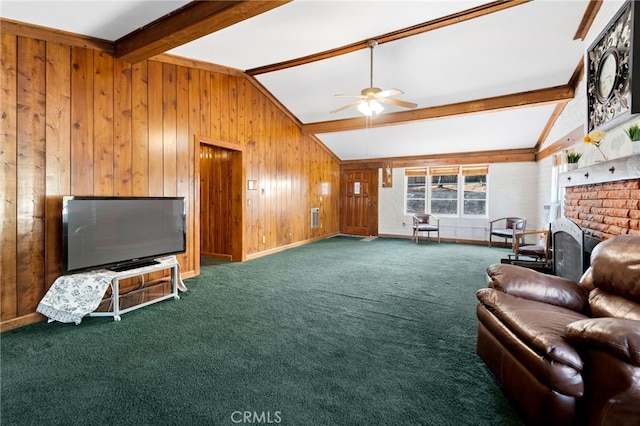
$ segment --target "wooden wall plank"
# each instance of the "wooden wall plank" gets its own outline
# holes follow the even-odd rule
[[[226,139],[222,139],[234,143],[240,143],[239,132],[242,120],[242,118],[239,114],[239,109],[240,101],[239,97],[240,77],[234,76],[226,75],[228,98],[228,106],[225,111],[228,125],[227,126]]]
[[[177,189],[177,99],[176,66],[169,64],[162,64],[163,81],[162,100],[162,116],[163,120],[162,124],[163,168],[163,190],[162,194],[165,196],[175,196]]]
[[[230,161],[230,167],[229,210],[229,216],[228,220],[229,226],[229,233],[226,243],[233,260],[240,261],[246,258],[244,252],[245,230],[244,226],[246,219],[245,211],[246,207],[246,168],[244,160],[247,151],[243,149],[239,151],[230,152],[231,156]]]
[[[219,239],[225,231],[224,227],[224,223],[220,221],[221,216],[220,213],[224,208],[221,197],[222,193],[222,183],[224,180],[224,172],[227,168],[223,158],[224,152],[218,148],[212,147],[211,150],[212,154],[210,158],[207,167],[211,168],[209,187],[209,197],[210,203],[208,210],[210,228],[208,230],[210,246],[210,252],[214,253],[218,253],[218,248],[221,244]]]
[[[120,61],[114,61],[114,171],[114,195],[119,196],[131,196],[133,193],[133,172],[132,157],[133,153],[132,140],[132,66],[128,63]]]
[[[44,197],[40,194],[45,194],[45,64],[46,49],[45,42],[18,37],[18,51],[17,84],[20,89],[17,93],[17,123],[18,127],[17,136],[18,155],[17,168],[17,277],[16,281],[18,297],[17,316],[33,313],[44,292],[45,283],[44,270]]]
[[[268,192],[266,216],[266,227],[265,231],[266,237],[266,248],[270,249],[277,246],[277,234],[278,212],[277,163],[278,154],[276,148],[274,131],[276,127],[274,105],[266,104],[266,121],[262,122],[265,128],[265,143],[264,148],[265,162],[267,169],[266,177],[267,182]]]
[[[72,97],[71,102],[71,118],[72,122],[71,135],[71,195],[92,195],[94,187],[93,180],[94,151],[93,128],[93,52],[83,48],[73,47],[71,58],[72,63],[71,86]]]
[[[219,134],[218,139],[223,141],[236,142],[236,140],[230,138],[230,129],[233,124],[231,121],[230,110],[232,109],[231,104],[237,101],[235,98],[230,86],[236,77],[231,77],[225,74],[218,74],[216,80],[219,93],[218,117],[219,123]]]
[[[201,118],[200,127],[201,133],[198,135],[203,135],[211,138],[215,137],[213,135],[211,123],[212,117],[211,119],[212,100],[211,73],[206,71],[201,70],[199,75],[200,79],[200,120]]]
[[[213,250],[210,233],[210,229],[215,225],[210,222],[212,218],[209,212],[212,202],[210,201],[211,189],[211,171],[214,169],[209,164],[213,155],[211,147],[201,144],[200,149],[200,209],[199,213],[200,223],[200,247],[201,253],[212,253]]]
[[[236,94],[237,103],[236,110],[236,139],[238,143],[246,147],[248,145],[247,132],[248,124],[246,120],[247,116],[247,84],[246,79],[238,79]],[[241,202],[247,212],[251,210],[255,190],[247,191],[247,180],[251,179],[252,173],[252,156],[249,150],[245,150],[243,157],[244,162],[243,166],[244,170],[245,179],[242,185],[245,189],[245,197]],[[244,224],[244,229],[242,247],[248,247],[248,243],[246,240],[246,235],[251,235],[248,231],[251,225],[247,220]]]
[[[18,153],[17,144],[17,37],[12,35],[0,34],[0,147],[0,192],[2,196],[0,200],[0,264],[0,321],[9,320],[17,316],[17,305],[18,295],[16,283],[17,279],[17,160]]]
[[[256,222],[255,235],[257,248],[256,253],[268,249],[266,243],[268,215],[267,207],[270,194],[270,180],[268,174],[269,170],[265,153],[268,150],[267,145],[268,141],[265,123],[266,121],[266,103],[261,102],[262,94],[256,86],[252,89],[253,102],[254,126],[253,131],[256,141],[262,141],[255,144],[255,152],[259,159],[258,170],[258,177],[259,199],[258,208],[256,214]]]
[[[139,196],[145,196],[149,194],[149,119],[148,104],[149,106],[148,66],[148,62],[141,62],[132,66],[132,167],[132,195]]]
[[[241,140],[247,148],[245,155],[246,176],[247,180],[253,180],[256,188],[246,191],[247,195],[245,205],[246,219],[245,238],[245,247],[247,253],[254,253],[259,251],[257,234],[258,232],[258,213],[260,198],[260,182],[258,182],[259,172],[258,159],[259,157],[256,152],[256,143],[254,138],[252,121],[253,119],[253,90],[257,90],[245,78],[243,81],[243,104],[241,112],[244,118]]]
[[[200,171],[199,166],[199,157],[200,153],[199,146],[197,139],[202,133],[201,129],[200,106],[201,93],[200,86],[200,75],[201,71],[196,69],[190,69],[189,92],[189,139],[190,137],[189,146],[189,194],[200,194],[200,182],[194,177],[199,176]],[[187,235],[187,242],[190,249],[190,258],[193,265],[193,270],[196,275],[200,273],[200,251],[199,238],[200,234],[199,197],[190,196],[188,200],[188,220],[187,229],[191,230]]]
[[[93,86],[94,94],[93,134],[94,162],[93,168],[94,180],[93,195],[110,196],[114,195],[114,138],[113,113],[114,91],[113,87],[114,77],[113,72],[114,64],[113,57],[103,52],[94,51],[94,64],[93,68],[94,82]]]
[[[55,279],[62,274],[62,259],[60,247],[62,239],[62,201],[60,197],[71,194],[71,173],[70,169],[71,159],[71,88],[70,47],[65,45],[53,43],[47,43],[46,54],[46,203],[45,215],[46,219],[45,227],[46,285],[47,290]]]
[[[223,118],[222,120],[221,106],[223,102],[222,85],[222,75],[215,73],[209,73],[210,95],[210,124],[209,137],[214,140],[223,140],[222,129],[221,130]]]
[[[176,70],[176,137],[176,196],[185,197],[185,202],[194,197],[190,197],[190,152],[192,144],[189,134],[190,113],[189,104],[189,87],[191,76],[189,68],[179,66]],[[185,270],[193,270],[194,266],[190,260],[193,252],[191,240],[188,231],[187,246],[187,253],[178,257]],[[192,222],[190,209],[187,208],[187,222],[188,226]],[[191,225],[187,229],[192,230]]]
[[[149,84],[148,97],[148,114],[149,146],[148,150],[149,162],[148,164],[149,186],[148,196],[162,196],[164,190],[163,167],[164,163],[163,148],[163,64],[155,61],[149,61],[148,66],[148,80]]]

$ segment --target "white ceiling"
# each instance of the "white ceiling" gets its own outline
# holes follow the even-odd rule
[[[405,92],[396,98],[417,103],[422,108],[566,85],[580,62],[585,49],[584,42],[573,38],[588,4],[588,0],[537,0],[485,16],[377,46],[374,50],[374,85],[383,89],[398,88]],[[359,1],[298,0],[171,50],[166,53],[244,70],[289,60],[358,42],[474,7],[489,2],[483,1]],[[554,104],[415,122],[406,124],[342,132],[317,134],[318,138],[342,160],[468,152],[501,149],[534,148],[554,109]],[[339,93],[358,93],[369,84],[369,49],[363,49],[345,55],[255,76],[303,124],[361,116],[354,107],[332,115],[328,112],[352,100],[333,96]],[[0,13],[1,17],[113,41],[184,5],[187,1],[112,0],[108,1],[13,1],[1,0]],[[385,105],[385,113],[404,110],[398,107]]]

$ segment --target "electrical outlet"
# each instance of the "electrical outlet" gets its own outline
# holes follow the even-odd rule
[[[263,235],[262,238],[262,242],[263,244],[266,243],[266,236]]]

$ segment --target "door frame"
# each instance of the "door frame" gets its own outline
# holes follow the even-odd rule
[[[340,185],[341,189],[340,202],[341,213],[340,214],[340,229],[344,234],[345,226],[346,205],[345,201],[346,197],[345,190],[345,173],[354,172],[365,172],[369,173],[371,177],[370,193],[370,203],[368,219],[368,234],[371,236],[378,236],[378,226],[379,214],[378,209],[379,187],[379,168],[374,168],[364,167],[360,168],[356,167],[345,167],[341,169],[341,176]]]
[[[240,144],[211,139],[203,136],[194,136],[194,151],[196,155],[194,167],[194,197],[195,203],[194,220],[195,226],[194,233],[196,272],[199,275],[200,267],[200,208],[201,204],[200,195],[200,180],[201,176],[200,167],[200,147],[202,144],[221,148],[232,151],[232,169],[230,187],[231,193],[231,209],[235,217],[231,222],[231,226],[233,237],[231,240],[231,255],[233,261],[246,261],[245,244],[245,210],[244,201],[246,198],[246,187],[244,183],[246,179],[245,152],[245,147]]]

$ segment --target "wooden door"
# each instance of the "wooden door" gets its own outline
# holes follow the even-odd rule
[[[232,167],[231,163],[233,151],[211,145],[201,144],[200,149],[200,245],[201,255],[218,258],[231,259],[231,240],[233,236],[231,228],[232,220],[231,197],[231,175]]]
[[[370,169],[368,170],[346,170],[343,172],[342,185],[342,232],[346,234],[367,236],[372,235],[377,235],[378,229],[377,223],[378,219],[377,199],[378,177],[377,169]]]

